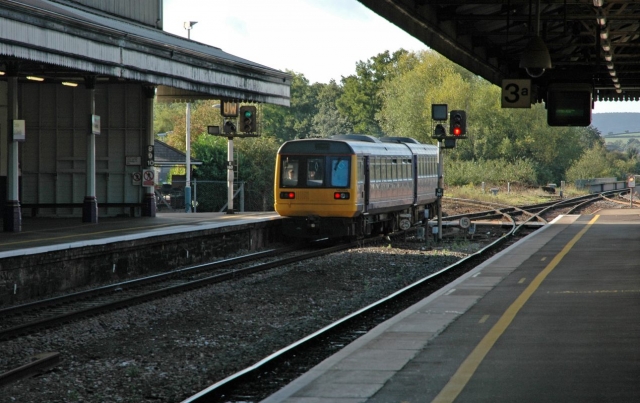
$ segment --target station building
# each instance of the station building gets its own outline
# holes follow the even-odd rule
[[[155,217],[156,209],[153,186],[142,186],[135,181],[142,171],[153,166],[153,117],[153,102],[190,102],[202,99],[210,99],[289,106],[291,75],[229,54],[218,48],[195,42],[163,31],[162,0],[115,0],[107,2],[99,0],[0,0],[0,207],[4,232],[20,232],[22,225],[22,209],[27,206],[38,216],[82,217],[82,222],[97,223],[99,215],[107,217],[121,214],[133,206],[139,206],[144,216]]]

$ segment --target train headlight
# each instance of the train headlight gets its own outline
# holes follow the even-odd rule
[[[295,199],[295,192],[280,192],[280,198],[283,199]]]
[[[334,199],[339,200],[345,200],[350,199],[350,195],[349,192],[334,192]]]

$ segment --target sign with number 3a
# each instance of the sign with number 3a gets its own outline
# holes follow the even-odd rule
[[[531,80],[527,79],[506,79],[502,81],[501,108],[531,108]]]

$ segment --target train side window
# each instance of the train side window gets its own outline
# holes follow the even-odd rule
[[[348,187],[349,171],[349,160],[345,157],[331,158],[331,171],[330,186],[335,187]]]
[[[397,158],[396,160],[395,158],[391,160],[391,179],[394,181],[398,180],[398,169]]]

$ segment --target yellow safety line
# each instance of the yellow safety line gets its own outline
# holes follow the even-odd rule
[[[494,344],[505,331],[520,310],[545,279],[577,242],[596,221],[600,217],[597,214],[553,259],[535,278],[505,312],[497,322],[460,366],[456,372],[445,386],[431,403],[452,403],[462,391]]]

